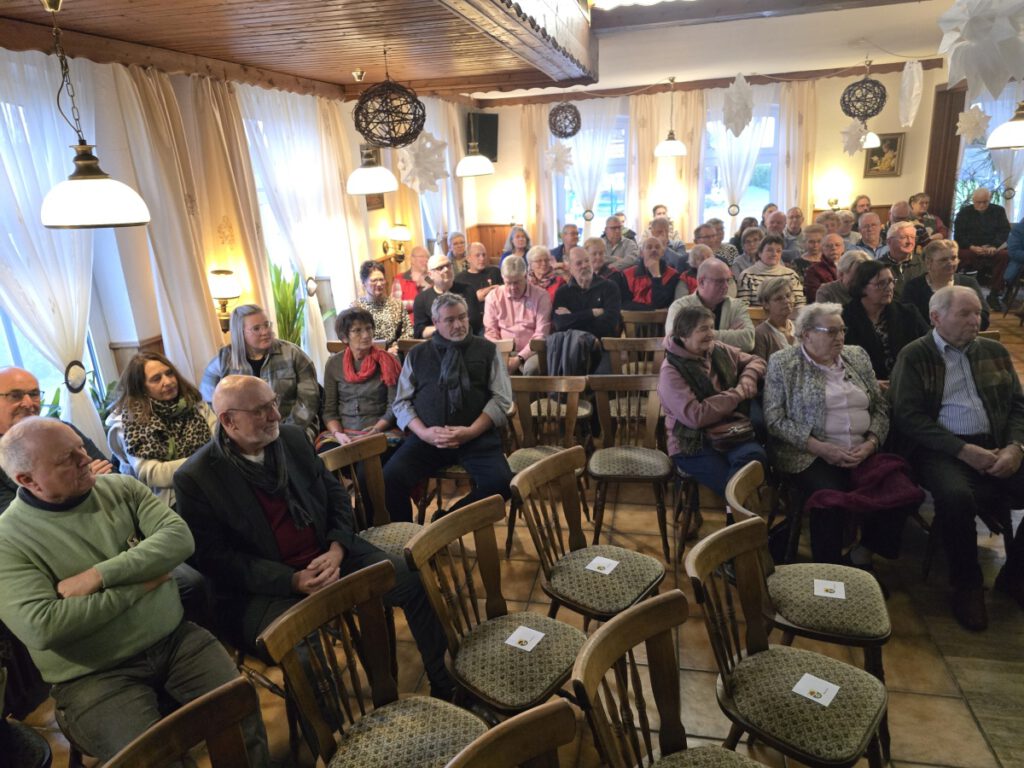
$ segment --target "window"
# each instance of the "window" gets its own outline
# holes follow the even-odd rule
[[[982,136],[964,147],[961,163],[958,172],[954,193],[953,210],[954,214],[964,205],[970,203],[975,189],[985,187],[992,190],[992,203],[1004,204],[1001,175],[994,165],[991,152],[986,147],[986,137]],[[976,103],[971,106],[978,106],[988,114],[992,111],[991,106],[983,103]],[[994,127],[991,122],[989,127]]]
[[[772,105],[766,118],[767,122],[750,183],[740,201],[740,216],[754,216],[759,219],[763,207],[777,198],[776,190],[778,182],[778,105]],[[720,130],[721,122],[708,122],[704,142],[701,206],[700,221],[706,221],[711,218],[718,218],[728,222],[729,218],[725,180],[711,137],[714,130]]]
[[[628,147],[629,120],[628,115],[619,115],[616,120],[612,141],[608,145],[605,156],[605,175],[602,181],[594,211],[594,221],[602,223],[599,229],[603,229],[603,220],[615,213],[626,209],[626,162]],[[568,175],[558,174],[555,178],[555,200],[556,208],[562,215],[563,223],[576,223],[582,230],[584,208],[572,188]]]

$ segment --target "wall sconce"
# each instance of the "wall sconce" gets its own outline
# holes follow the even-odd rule
[[[402,263],[405,257],[404,244],[412,239],[408,227],[397,222],[389,231],[387,237],[383,242],[382,247],[383,253],[387,256],[389,252],[393,252],[392,257],[396,263]]]
[[[838,198],[829,198],[827,203],[832,212],[837,212],[839,209],[839,202]]]
[[[232,270],[222,269],[211,270],[208,281],[211,294],[217,304],[217,316],[223,333],[227,333],[229,328],[230,316],[227,310],[228,302],[238,299],[241,295],[241,286],[240,282]]]

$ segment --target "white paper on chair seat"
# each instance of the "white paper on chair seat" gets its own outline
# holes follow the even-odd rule
[[[805,673],[792,691],[825,707],[831,703],[839,690],[839,686],[807,673]]]
[[[601,556],[596,556],[586,567],[586,569],[605,575],[610,574],[617,566],[620,562]]]
[[[537,645],[544,636],[544,633],[537,631],[525,626],[521,625],[506,639],[505,643],[521,650],[529,652]]]
[[[814,579],[813,592],[815,596],[837,599],[845,599],[845,582],[818,579]]]

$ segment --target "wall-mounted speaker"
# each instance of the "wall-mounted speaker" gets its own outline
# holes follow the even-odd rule
[[[485,113],[467,113],[467,141],[476,140],[481,154],[485,156],[493,162],[498,162],[498,115]]]

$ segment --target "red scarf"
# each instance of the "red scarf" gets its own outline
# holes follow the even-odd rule
[[[343,373],[345,381],[349,383],[362,383],[370,379],[379,372],[384,385],[390,387],[397,384],[401,368],[396,358],[374,346],[363,361],[359,371],[355,369],[354,356],[350,347],[346,347],[343,358]]]

